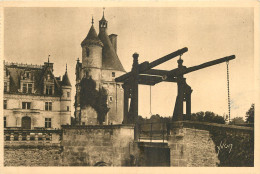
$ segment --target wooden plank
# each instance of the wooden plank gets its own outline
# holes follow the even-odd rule
[[[182,75],[195,71],[205,68],[215,65],[229,61],[235,59],[235,55],[230,55],[232,56],[227,56],[222,58],[207,62],[202,64],[187,68],[186,67],[173,69],[174,70],[169,71],[168,76],[176,76],[174,77]]]
[[[158,59],[150,63],[148,62],[143,62],[143,63],[138,65],[139,71],[140,74],[148,70],[165,62],[173,58],[183,54],[184,53],[188,51],[188,48],[186,47],[183,48],[169,54]],[[115,78],[115,81],[118,82],[122,82],[126,79],[133,75],[132,71],[130,72],[129,72],[119,77]]]

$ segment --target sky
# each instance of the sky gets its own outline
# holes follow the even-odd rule
[[[139,54],[139,63],[146,61],[150,62],[184,47],[188,47],[189,51],[183,55],[184,65],[188,67],[231,55],[236,55],[236,59],[229,62],[230,78],[231,118],[244,117],[254,100],[255,91],[254,86],[254,9],[247,7],[234,7],[230,8],[220,7],[152,7],[148,8],[140,7],[119,8],[109,7],[105,9],[105,17],[108,22],[108,34],[118,34],[117,53],[126,71],[130,71],[133,62],[132,54],[136,52]],[[47,61],[48,55],[50,55],[50,62],[54,62],[54,76],[63,76],[67,62],[68,71],[73,90],[73,96],[75,92],[75,69],[77,57],[81,59],[81,43],[88,33],[91,26],[91,19],[93,14],[95,28],[98,33],[98,22],[102,16],[103,8],[30,8],[5,8],[4,13],[4,59],[8,62],[14,62],[32,64],[42,64]],[[192,112],[211,111],[221,115],[228,113],[226,62],[184,75],[193,90],[191,98]],[[167,116],[172,116],[177,93],[177,84],[164,82],[151,88],[152,114]],[[150,87],[139,85],[139,115],[150,118]],[[157,69],[171,70],[177,67],[177,57],[155,68]]]

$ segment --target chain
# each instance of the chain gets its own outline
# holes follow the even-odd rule
[[[229,119],[229,123],[230,121],[230,95],[229,82],[229,61],[225,62],[227,63],[227,83],[228,97],[228,105]]]

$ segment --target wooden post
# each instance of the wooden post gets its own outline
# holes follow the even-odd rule
[[[128,114],[129,108],[128,109],[129,103],[129,88],[127,84],[125,82],[122,87],[123,87],[124,91],[124,115],[123,124],[128,124],[129,122],[128,118]]]
[[[133,73],[134,71],[133,80],[133,86],[132,97],[133,97],[131,101],[132,103],[133,101],[133,119],[135,123],[136,123],[136,122],[138,118],[138,78],[139,72],[138,63],[138,59],[139,55],[136,53],[134,53],[133,56],[134,60],[133,65]]]
[[[136,53],[134,53],[133,56],[134,60],[133,58],[132,74],[133,73],[132,79],[131,77],[129,82],[130,90],[131,100],[130,107],[128,117],[129,123],[131,124],[135,124],[137,122],[138,114],[138,76],[139,72],[138,67],[138,59],[139,55]]]
[[[182,121],[183,119],[183,108],[184,96],[184,92],[185,82],[186,84],[185,80],[187,79],[183,78],[183,75],[181,75],[177,77],[177,82],[178,92],[175,105],[174,111],[172,119],[174,121]],[[181,58],[177,61],[178,63],[178,69],[180,69],[180,71],[183,67],[183,60]]]

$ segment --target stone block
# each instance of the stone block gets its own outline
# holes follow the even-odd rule
[[[187,167],[187,160],[179,160],[179,167]]]
[[[170,150],[172,151],[173,150],[177,150],[177,143],[171,143],[173,144],[169,144]]]
[[[177,143],[177,150],[183,151],[184,149],[184,144],[182,143]]]
[[[171,159],[171,166],[179,166],[179,160],[173,159]]]
[[[171,159],[175,159],[175,160],[183,158],[182,157],[181,152],[176,150],[175,151],[171,151],[170,154]]]

